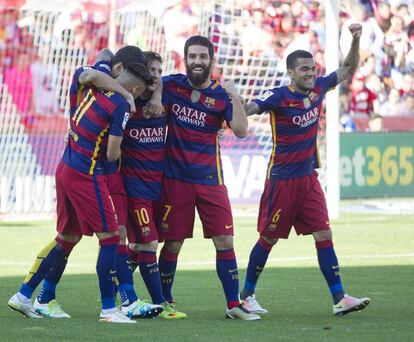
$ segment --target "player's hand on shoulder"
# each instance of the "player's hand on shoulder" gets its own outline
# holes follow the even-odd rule
[[[354,23],[356,24],[351,24],[348,29],[349,29],[350,33],[351,33],[353,38],[360,38],[362,34],[362,25],[358,23]]]
[[[153,118],[159,117],[163,115],[163,108],[161,100],[159,97],[152,97],[146,105],[144,106],[143,111],[143,116],[148,119]]]
[[[223,136],[224,138],[225,133],[225,129],[223,128],[221,128],[220,130],[219,128],[218,135],[219,140],[222,140]]]

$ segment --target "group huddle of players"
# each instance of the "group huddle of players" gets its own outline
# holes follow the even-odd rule
[[[357,67],[361,26],[356,24],[349,27],[354,39],[343,66],[325,77],[317,77],[313,57],[308,51],[296,50],[287,57],[287,69],[291,82],[290,86],[270,89],[253,102],[245,104],[232,82],[220,83],[210,78],[214,60],[214,46],[208,38],[194,35],[186,41],[184,49],[186,75],[176,74],[162,77],[162,59],[157,52],[143,52],[135,46],[122,47],[114,56],[108,49],[102,50],[94,67],[80,67],[75,71],[70,90],[70,125],[67,145],[56,172],[57,212],[57,237],[41,251],[19,290],[7,303],[11,308],[31,318],[71,318],[56,301],[56,287],[63,273],[70,253],[83,235],[97,235],[100,247],[96,268],[98,276],[102,306],[100,321],[114,323],[135,323],[135,318],[157,316],[164,319],[187,319],[186,313],[177,310],[172,292],[178,256],[185,239],[192,238],[196,209],[201,220],[204,236],[212,239],[216,250],[216,268],[227,301],[226,318],[258,321],[266,311],[256,300],[255,289],[270,252],[280,238],[288,238],[292,225],[298,234],[312,234],[315,240],[319,265],[333,298],[333,313],[339,315],[361,310],[371,302],[369,298],[355,298],[347,295],[343,288],[333,244],[325,198],[314,169],[318,167],[316,141],[319,117],[325,92],[353,75]],[[259,210],[258,225],[259,239],[251,251],[244,288],[239,292],[239,277],[233,242],[233,219],[220,159],[219,136],[224,121],[237,137],[242,138],[248,134],[248,116],[269,111],[273,138],[273,148]],[[151,304],[140,300],[134,288],[133,272],[138,267],[152,300]],[[42,281],[42,288],[33,304],[31,300],[34,291]],[[116,305],[116,292],[120,295],[121,306]],[[157,259],[158,243],[164,243]]]

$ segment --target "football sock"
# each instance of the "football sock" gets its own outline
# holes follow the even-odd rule
[[[19,291],[23,295],[30,299],[33,293],[36,288],[54,266],[66,257],[63,249],[58,245],[56,241],[53,241],[41,250],[37,256],[37,258],[26,277]]]
[[[132,272],[129,267],[129,259],[127,246],[123,245],[119,245],[117,249],[116,262],[116,276],[118,280],[118,288],[121,298],[122,304],[130,304],[136,301],[138,297],[134,289],[133,278]]]
[[[268,256],[273,246],[268,244],[261,236],[258,241],[252,250],[250,255],[249,260],[244,287],[240,295],[241,299],[245,299],[255,293],[255,290],[258,279],[264,268],[268,258]]]
[[[162,288],[160,275],[159,268],[156,258],[156,252],[146,251],[140,251],[139,254],[139,266],[140,272],[145,284],[154,304],[158,304],[163,303],[167,300],[163,297],[163,292]]]
[[[172,290],[173,282],[176,270],[177,264],[178,254],[173,253],[169,251],[164,247],[163,247],[160,253],[159,262],[159,268],[162,285],[162,289],[165,300],[169,302],[173,302],[173,298],[171,290]]]
[[[100,248],[96,268],[97,273],[98,277],[101,296],[102,309],[105,310],[115,308],[114,278],[116,274],[116,258],[117,248],[120,240],[119,236],[115,236],[108,238],[99,240]]]
[[[239,297],[239,276],[237,266],[236,257],[233,248],[225,250],[216,250],[216,270],[219,278],[222,284],[226,298],[228,308],[231,309],[239,305],[240,304]]]
[[[38,301],[43,304],[48,303],[52,300],[56,298],[56,287],[60,280],[66,267],[69,256],[74,247],[78,243],[74,242],[69,242],[56,237],[55,240],[63,249],[65,252],[65,258],[59,260],[57,264],[52,268],[43,281],[42,288],[37,297]]]
[[[344,296],[344,291],[339,273],[340,269],[339,268],[338,262],[333,246],[332,240],[326,240],[322,241],[316,242],[317,253],[319,265],[321,271],[325,278],[330,290],[334,303],[337,304]]]
[[[138,267],[139,265],[139,259],[138,252],[130,248],[128,248],[129,262],[129,266],[131,270],[131,271],[133,274]]]

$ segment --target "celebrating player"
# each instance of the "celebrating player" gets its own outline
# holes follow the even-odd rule
[[[178,255],[185,239],[192,238],[196,207],[202,222],[204,236],[212,239],[216,249],[216,267],[219,278],[222,283],[227,302],[226,317],[237,318],[244,320],[258,320],[260,316],[248,312],[239,300],[238,293],[239,284],[237,264],[233,246],[233,220],[227,192],[223,179],[218,141],[218,133],[225,119],[235,135],[241,138],[246,136],[248,124],[246,114],[237,91],[232,83],[226,83],[223,87],[216,81],[211,80],[210,76],[214,61],[214,46],[208,38],[200,36],[192,36],[185,43],[184,52],[187,75],[178,74],[163,77],[163,102],[168,118],[167,153],[160,209],[160,235],[166,240],[160,254],[159,262],[164,296],[169,302],[174,302],[171,290],[176,269]]]
[[[153,85],[148,87],[144,94],[136,100],[137,110],[129,120],[125,130],[124,139],[122,145],[122,165],[121,170],[128,195],[128,209],[129,215],[128,236],[129,246],[137,255],[137,262],[143,279],[154,304],[161,304],[165,310],[159,316],[165,319],[179,319],[187,317],[185,313],[176,311],[173,305],[167,302],[163,296],[160,274],[156,256],[159,237],[156,224],[156,218],[161,192],[165,154],[166,116],[157,117],[148,119],[144,117],[143,108],[147,106],[153,92],[161,81],[162,69],[162,59],[160,55],[154,52],[145,52],[147,67],[155,80]]]
[[[33,309],[30,299],[34,290],[50,271],[64,266],[71,251],[83,235],[97,235],[101,246],[96,267],[101,291],[102,309],[100,316],[100,321],[119,323],[134,323],[116,308],[113,278],[115,272],[116,252],[119,241],[118,225],[112,203],[102,170],[104,160],[114,161],[119,158],[123,131],[132,107],[119,93],[110,91],[104,92],[91,85],[91,81],[97,77],[96,71],[88,67],[81,67],[75,71],[70,91],[70,122],[69,139],[62,159],[58,166],[56,174],[57,208],[57,228],[58,234],[55,240],[42,250],[20,289],[8,302],[11,308],[29,317],[38,318],[42,317]],[[109,90],[117,89],[121,92],[129,91],[128,99],[132,99],[138,96],[145,90],[146,84],[152,84],[152,78],[145,66],[136,62],[124,63],[124,69],[117,79],[119,85],[109,76],[98,75],[104,80],[98,87]],[[133,48],[137,62],[142,58],[142,52],[137,48]],[[106,156],[102,151],[106,151]]]
[[[255,297],[255,290],[258,279],[266,263],[270,251],[280,238],[287,239],[293,225],[297,234],[312,234],[315,240],[319,265],[328,285],[333,298],[333,312],[336,316],[363,309],[371,302],[369,298],[354,298],[346,294],[342,285],[337,258],[333,246],[326,201],[315,171],[318,167],[318,160],[316,142],[319,118],[325,93],[334,87],[352,76],[358,66],[359,58],[359,41],[363,27],[357,23],[349,27],[353,37],[351,48],[341,67],[333,73],[323,77],[316,77],[315,63],[311,54],[302,50],[293,51],[287,58],[287,69],[292,85],[266,91],[259,99],[246,105],[247,115],[259,114],[269,110],[273,136],[273,149],[268,168],[264,191],[261,198],[258,221],[259,240],[251,251],[244,288],[240,294],[250,312],[263,313],[268,312],[260,306]]]

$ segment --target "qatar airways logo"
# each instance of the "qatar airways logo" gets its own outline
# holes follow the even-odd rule
[[[129,137],[139,142],[140,143],[160,143],[164,142],[164,127],[160,127],[150,128],[146,127],[148,128],[134,128],[129,130],[128,133]]]
[[[307,127],[314,123],[318,120],[319,116],[318,106],[302,115],[297,115],[292,118],[293,123],[301,127],[302,128]]]
[[[205,126],[206,113],[193,108],[190,108],[185,106],[181,106],[178,104],[173,104],[172,107],[172,112],[176,115],[177,119],[183,122],[187,123],[201,127]]]

